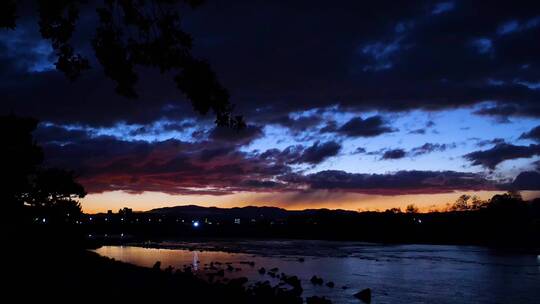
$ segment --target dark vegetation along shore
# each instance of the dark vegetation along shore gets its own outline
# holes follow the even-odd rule
[[[158,262],[154,268],[145,268],[112,260],[84,250],[68,250],[63,252],[40,252],[40,256],[28,255],[18,255],[17,260],[25,258],[24,263],[8,265],[10,281],[6,284],[14,288],[18,286],[32,286],[31,292],[15,293],[21,304],[32,301],[79,302],[102,302],[109,303],[113,301],[141,303],[141,302],[158,303],[303,303],[301,283],[296,277],[279,274],[281,285],[271,285],[268,281],[248,285],[245,278],[226,279],[224,271],[216,269],[210,272],[216,276],[212,279],[205,279],[194,275],[189,268],[182,269],[160,268]],[[306,303],[329,303],[310,298]],[[7,289],[9,294],[18,289]]]
[[[194,276],[190,268],[175,269],[157,264],[153,269],[130,265],[99,256],[86,250],[106,243],[153,239],[157,240],[169,237],[225,236],[271,238],[293,238],[395,242],[474,243],[538,248],[540,210],[538,200],[525,202],[517,192],[498,195],[485,202],[463,197],[455,203],[452,212],[420,214],[412,207],[403,212],[397,209],[380,212],[362,212],[320,210],[290,211],[274,208],[207,209],[195,207],[186,207],[155,210],[143,213],[135,213],[126,208],[116,214],[84,215],[77,200],[85,196],[84,188],[77,183],[73,173],[61,169],[44,167],[41,149],[33,140],[32,132],[38,121],[12,116],[0,117],[0,132],[7,144],[0,157],[2,164],[1,181],[3,186],[0,196],[6,207],[2,217],[2,243],[5,244],[6,264],[4,273],[6,292],[3,297],[16,297],[18,302],[88,302],[104,301],[164,303],[176,302],[193,303],[321,303],[330,303],[328,299],[302,296],[302,284],[294,274],[270,271],[280,282],[275,285],[265,282],[250,284],[243,278],[230,279],[225,276],[223,267],[208,266],[207,277]],[[369,288],[355,294],[359,301],[369,302],[371,297]],[[316,277],[309,283],[321,284],[320,278]]]

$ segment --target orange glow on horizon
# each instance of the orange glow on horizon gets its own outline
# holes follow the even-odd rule
[[[197,205],[207,207],[217,206],[225,208],[251,206],[272,206],[291,210],[316,209],[322,208],[361,211],[382,211],[395,207],[404,210],[407,205],[413,204],[419,208],[421,212],[444,209],[448,203],[453,203],[461,194],[476,195],[482,199],[488,199],[503,191],[473,191],[432,194],[415,194],[390,196],[324,191],[319,191],[308,194],[295,192],[269,193],[244,192],[221,196],[205,195],[171,195],[159,192],[144,192],[140,194],[133,194],[121,191],[113,191],[90,195],[80,201],[85,213],[97,213],[111,210],[115,212],[119,209],[125,207],[131,208],[137,211],[145,211],[156,208],[184,205]],[[540,191],[522,191],[524,199],[540,197]]]

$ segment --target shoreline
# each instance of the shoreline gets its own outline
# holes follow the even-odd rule
[[[303,290],[297,277],[293,275],[276,274],[279,284],[272,284],[266,281],[260,281],[249,283],[245,277],[226,277],[217,268],[212,270],[214,274],[213,279],[207,280],[194,274],[189,268],[171,268],[157,262],[153,267],[145,267],[113,259],[88,250],[76,250],[68,252],[43,252],[37,257],[25,256],[30,253],[15,254],[12,258],[12,264],[8,267],[6,276],[11,279],[7,281],[8,295],[17,290],[17,286],[31,283],[36,288],[32,294],[12,295],[23,302],[30,301],[53,301],[57,303],[71,302],[86,294],[85,300],[100,301],[119,300],[123,302],[139,302],[143,299],[151,303],[169,303],[181,301],[188,303],[262,303],[274,304],[303,303],[307,298],[302,295]],[[317,297],[307,303],[332,303],[327,299],[323,302]],[[23,263],[24,259],[33,258],[32,263]],[[30,278],[26,276],[30,271],[35,274]]]
[[[217,251],[229,253],[255,254],[263,256],[277,256],[275,255],[252,250],[263,246],[258,246],[252,247],[253,243],[279,242],[284,243],[309,243],[328,244],[328,248],[336,249],[334,245],[353,246],[375,247],[378,246],[387,247],[410,246],[463,247],[477,248],[483,250],[494,250],[505,253],[517,253],[535,255],[540,255],[540,247],[535,247],[485,244],[471,243],[441,243],[419,242],[377,242],[355,241],[308,239],[276,238],[237,238],[231,237],[227,238],[197,237],[189,237],[180,239],[167,239],[143,241],[111,242],[102,242],[97,246],[130,246],[146,248],[198,251]],[[296,254],[288,254],[294,256],[318,256],[316,255],[303,252]],[[247,246],[250,250],[246,250],[242,243],[252,244]],[[229,246],[218,246],[222,243],[226,243]],[[216,245],[204,246],[213,243]],[[235,244],[235,246],[230,246],[230,244]]]

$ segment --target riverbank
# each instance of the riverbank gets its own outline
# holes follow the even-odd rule
[[[11,257],[6,273],[8,289],[18,302],[42,301],[69,302],[89,301],[104,302],[120,301],[124,303],[134,301],[138,303],[145,301],[152,303],[169,303],[173,302],[198,303],[303,303],[301,283],[295,277],[283,275],[280,279],[282,284],[272,286],[268,281],[247,286],[245,278],[225,278],[220,270],[214,268],[215,277],[211,280],[205,280],[194,275],[189,268],[177,269],[166,267],[159,269],[158,265],[152,268],[141,267],[107,258],[85,250],[50,251],[38,252],[26,247],[26,251]],[[19,291],[22,286],[27,287],[26,291]]]
[[[164,262],[163,265],[154,265],[159,259],[152,260],[154,267],[143,267],[105,257],[88,250],[97,244],[85,242],[79,231],[68,226],[40,226],[14,225],[5,227],[6,234],[2,238],[2,244],[10,244],[4,251],[5,266],[2,270],[5,279],[4,287],[7,292],[4,296],[22,303],[39,302],[71,303],[76,302],[108,302],[119,301],[123,303],[133,301],[137,303],[144,301],[151,303],[170,303],[174,302],[197,303],[303,303],[302,287],[295,277],[288,274],[276,273],[277,283],[262,282],[246,284],[248,279],[238,276],[222,275],[222,269],[209,269],[208,274],[214,274],[213,279],[206,275],[202,276],[194,275],[190,267],[177,266],[173,268]],[[228,266],[223,263],[222,268]]]

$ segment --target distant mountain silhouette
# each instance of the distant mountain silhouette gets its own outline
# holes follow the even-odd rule
[[[203,218],[207,217],[215,219],[228,220],[236,218],[244,220],[256,219],[259,220],[263,219],[268,220],[285,220],[291,216],[296,215],[310,215],[327,212],[338,213],[347,213],[356,214],[357,212],[352,211],[320,209],[308,209],[299,211],[282,209],[284,208],[263,206],[259,207],[255,206],[237,207],[231,208],[205,207],[194,205],[187,205],[183,206],[179,206],[159,208],[153,209],[146,212],[149,213],[170,216],[196,218]]]
[[[229,208],[208,207],[204,207],[193,205],[188,205],[184,206],[180,206],[159,208],[148,211],[150,213],[168,216],[199,218],[209,217],[226,220],[235,218],[246,219],[261,219],[261,218],[274,220],[285,219],[289,216],[289,211],[276,207],[257,207],[253,206]]]

